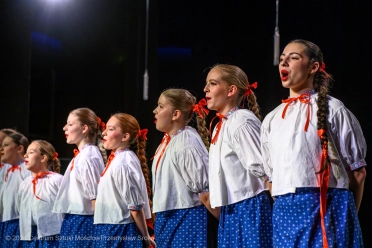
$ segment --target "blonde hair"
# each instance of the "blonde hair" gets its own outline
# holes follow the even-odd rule
[[[242,69],[238,67],[233,65],[223,64],[217,64],[212,67],[211,70],[214,69],[218,70],[221,74],[221,79],[226,82],[228,86],[235,85],[238,89],[238,100],[237,105],[246,99],[243,99],[244,94],[249,88],[249,83],[248,78],[246,74]],[[260,113],[260,109],[258,103],[257,103],[255,94],[252,91],[248,97],[248,106],[250,110],[254,113],[259,120],[262,120],[262,117]]]
[[[83,125],[87,125],[89,130],[88,137],[90,142],[98,146],[101,154],[105,164],[106,162],[107,164],[107,154],[105,148],[104,150],[103,142],[102,133],[104,130],[103,126],[101,125],[100,120],[97,116],[91,109],[87,108],[79,108],[70,112],[70,114],[72,114],[76,116],[79,122]]]
[[[177,89],[174,88],[163,91],[162,95],[168,100],[170,104],[174,109],[179,110],[184,118],[185,125],[187,125],[191,120],[194,114],[193,109],[196,103],[196,99],[188,90],[182,89]],[[200,117],[198,114],[196,115],[197,125],[198,132],[201,137],[206,148],[209,149],[209,132],[206,126],[205,118],[205,114],[203,112],[204,118]]]
[[[48,160],[47,162],[48,166],[48,170],[59,173],[61,164],[60,165],[60,160],[57,158],[55,148],[48,142],[44,140],[35,140],[31,142],[34,143],[36,143],[39,147],[39,148],[41,155],[43,155],[47,156]]]

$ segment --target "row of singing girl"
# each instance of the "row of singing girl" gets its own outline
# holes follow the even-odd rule
[[[138,247],[155,245],[148,232],[146,219],[151,219],[149,200],[147,193],[152,191],[149,186],[148,171],[145,155],[145,144],[146,132],[139,129],[139,125],[135,118],[128,114],[118,113],[111,117],[107,124],[107,129],[102,121],[89,108],[80,108],[71,112],[63,129],[66,135],[67,143],[76,145],[78,149],[74,149],[74,156],[63,176],[59,174],[60,164],[57,153],[51,144],[43,140],[35,140],[30,144],[25,136],[11,129],[0,129],[0,138],[2,142],[1,153],[1,192],[0,196],[1,216],[1,247]],[[137,155],[129,150],[130,144],[137,144]],[[105,149],[112,150],[105,168],[104,163],[107,158]],[[100,132],[106,140],[104,144]]]
[[[340,101],[327,95],[330,76],[325,70],[321,51],[315,44],[302,40],[295,40],[287,45],[282,53],[279,69],[283,86],[290,89],[290,98],[266,116],[262,125],[255,97],[246,75],[239,67],[228,65],[217,65],[210,70],[204,90],[208,109],[215,110],[219,120],[211,136],[211,144],[209,149],[208,133],[204,119],[208,111],[204,107],[203,101],[199,102],[186,90],[172,89],[163,92],[154,111],[157,129],[166,133],[153,159],[152,171],[153,181],[153,212],[157,214],[154,226],[156,247],[207,247],[207,209],[219,220],[218,247],[323,247],[362,247],[363,243],[357,215],[363,193],[366,145],[359,123]],[[139,176],[139,161],[136,166],[123,161],[114,166],[115,159],[130,152],[121,146],[126,136],[135,138],[136,142],[144,138],[138,126],[131,134],[115,114],[108,122],[104,137],[104,148],[115,151],[115,157],[111,165],[107,164],[104,173],[102,158],[93,142],[97,135],[90,123],[96,128],[100,127],[99,122],[94,122],[95,116],[88,122],[74,111],[70,115],[64,129],[68,143],[77,144],[80,152],[73,160],[66,171],[53,211],[66,214],[62,224],[59,241],[62,248],[74,244],[75,240],[68,240],[69,235],[92,236],[96,245],[115,247],[120,244],[108,243],[99,237],[122,237],[128,246],[141,247],[141,243],[135,244],[129,237],[141,233],[146,246],[155,245],[149,237],[144,220],[150,218],[145,184],[146,172]],[[272,186],[272,194],[275,198],[272,214],[266,185]],[[198,132],[187,125],[196,111]],[[107,226],[96,221],[100,214],[99,207],[105,210],[100,213]],[[98,191],[88,185],[88,180],[98,183]],[[98,169],[96,175],[87,169],[95,165]],[[247,104],[250,110],[238,108],[242,102]],[[63,181],[71,185],[69,190],[64,187]],[[113,168],[119,168],[126,172],[121,174]],[[138,222],[138,212],[145,215]],[[90,243],[85,239],[79,246]],[[129,225],[135,232],[127,231]],[[145,151],[138,145],[138,151]],[[137,161],[134,155],[131,161]],[[94,135],[88,136],[91,131]]]

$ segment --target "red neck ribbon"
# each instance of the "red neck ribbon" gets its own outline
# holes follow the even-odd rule
[[[211,142],[213,145],[217,141],[219,134],[222,124],[222,121],[224,118],[227,119],[226,116],[223,115],[219,113],[217,113],[215,117],[211,120],[210,125],[209,131],[211,136]],[[219,121],[216,126],[216,133],[212,139],[212,137],[211,126],[213,122],[213,121],[217,116],[219,119]]]
[[[158,166],[161,159],[171,139],[170,135],[166,133],[164,134],[166,135],[164,135],[162,140],[155,154],[150,160],[151,160],[156,156],[158,152],[160,147],[161,147],[164,142],[165,144],[158,159],[156,164],[155,171],[157,171]]]
[[[36,195],[36,186],[38,179],[42,178],[46,175],[51,174],[53,173],[51,172],[47,171],[49,172],[44,172],[38,173],[32,181],[33,187],[33,192],[36,198],[40,200],[42,199]]]
[[[74,158],[79,154],[79,150],[78,149],[74,149],[73,152],[74,152],[74,156],[72,162],[72,164],[70,168],[70,171],[72,171],[74,167]]]
[[[282,113],[282,118],[284,119],[287,109],[291,103],[296,101],[298,100],[303,103],[307,104],[307,118],[306,123],[304,129],[305,132],[307,132],[310,120],[310,104],[309,104],[311,97],[310,98],[310,93],[304,93],[306,94],[301,94],[299,97],[289,98],[281,101],[284,103],[286,103],[286,105]]]

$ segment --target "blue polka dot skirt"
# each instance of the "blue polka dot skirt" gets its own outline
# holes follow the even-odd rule
[[[25,240],[21,241],[22,245],[22,247],[33,248],[58,248],[58,236],[56,235],[49,236],[38,239],[37,228],[37,226],[32,226],[31,241],[27,241]]]
[[[138,228],[134,222],[129,224],[123,224],[119,225],[113,224],[95,224],[95,239],[93,243],[95,248],[119,247],[132,248],[142,248],[143,246],[142,240],[142,236]]]
[[[320,197],[319,188],[297,188],[296,193],[277,196],[274,202],[273,211],[273,229],[274,227],[273,239],[274,247],[317,248],[323,248],[322,237],[320,212]],[[340,248],[348,247],[359,248],[364,247],[353,195],[349,190],[343,189],[328,189],[327,196],[327,207],[325,218],[325,223],[328,243],[329,247],[335,247]]]
[[[16,219],[8,221],[2,222],[2,232],[1,243],[1,247],[11,248],[20,247],[24,247],[22,241],[21,243],[20,238],[19,219]]]
[[[267,192],[263,192],[256,196],[236,203],[221,207],[221,211],[218,232],[218,247],[237,248],[259,247],[266,248],[272,248],[272,214],[270,202]]]
[[[65,214],[61,227],[60,235],[58,236],[59,246],[61,248],[85,248],[83,247],[89,248],[93,245],[94,235],[93,215],[85,215]]]
[[[191,247],[200,248],[207,247],[207,210],[203,205],[197,207],[165,211],[156,213],[156,220],[154,224],[155,240],[157,248],[178,248],[182,247],[193,248]]]

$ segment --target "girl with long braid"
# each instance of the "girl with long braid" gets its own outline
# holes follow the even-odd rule
[[[266,116],[261,129],[262,147],[265,170],[272,182],[272,194],[275,199],[273,209],[273,237],[274,247],[311,247],[363,247],[363,243],[357,213],[361,203],[366,173],[365,167],[366,143],[359,123],[353,114],[344,106],[342,102],[328,95],[329,88],[332,78],[326,71],[322,53],[318,46],[311,42],[299,39],[290,42],[285,48],[280,58],[279,70],[283,87],[289,88],[289,98]]]
[[[216,116],[219,120],[211,136],[211,144],[209,152],[209,172],[210,192],[204,195],[203,200],[213,215],[219,220],[218,235],[218,247],[272,247],[272,239],[271,208],[267,188],[266,179],[262,163],[260,147],[260,135],[261,117],[256,99],[252,89],[257,87],[257,83],[249,84],[247,75],[237,66],[224,64],[218,64],[211,68],[208,74],[204,90],[208,108],[217,112]],[[249,109],[238,108],[240,103],[244,106],[247,100]]]
[[[79,108],[70,112],[67,119],[67,123],[63,128],[66,138],[67,144],[75,144],[78,149],[74,149],[74,156],[67,168],[53,208],[53,212],[58,213],[63,213],[64,217],[61,228],[59,240],[59,247],[92,247],[94,232],[93,217],[99,179],[104,169],[104,165],[107,156],[103,146],[102,136],[101,133],[105,128],[104,124],[90,108]]]
[[[101,176],[98,188],[98,193],[96,201],[96,208],[94,217],[95,231],[95,238],[94,247],[131,247],[135,248],[148,247],[155,247],[155,242],[151,239],[147,228],[146,219],[151,220],[150,200],[151,190],[149,178],[149,172],[145,155],[147,129],[141,130],[138,122],[133,116],[123,113],[116,113],[107,121],[107,128],[103,133],[104,148],[111,151],[106,167]],[[136,145],[137,155],[130,149],[131,145]]]
[[[208,177],[208,130],[205,124],[204,118],[206,110],[203,101],[196,103],[196,99],[189,91],[182,89],[168,89],[161,94],[158,101],[158,105],[153,112],[155,116],[156,130],[166,133],[153,158],[152,170],[153,186],[153,212],[157,214],[154,228],[157,247],[167,248],[172,247],[193,247],[198,248],[207,246],[207,211],[200,198],[209,190]],[[196,112],[198,131],[188,125]]]
[[[17,203],[20,214],[20,238],[27,247],[58,247],[58,236],[62,222],[62,214],[56,213],[52,213],[52,209],[63,178],[60,173],[60,163],[58,156],[53,146],[49,142],[42,140],[34,140],[28,147],[25,157],[26,168],[33,173],[21,183],[18,193],[18,199]]]

